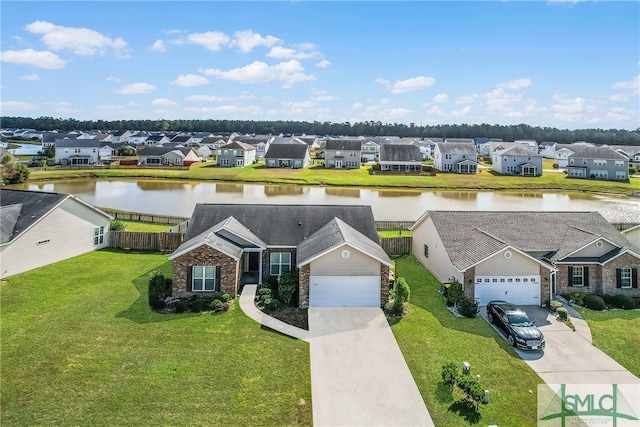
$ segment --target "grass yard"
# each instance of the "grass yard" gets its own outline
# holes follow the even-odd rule
[[[587,322],[591,330],[594,345],[603,351],[627,369],[636,376],[640,378],[640,358],[637,357],[640,352],[640,310],[623,310],[595,311],[580,307],[574,306],[581,315]]]
[[[405,237],[410,237],[413,233],[409,230],[404,229],[406,230],[378,230],[378,234],[383,238]]]
[[[123,221],[125,227],[124,231],[139,232],[163,232],[174,226],[170,224],[160,224],[143,222]]]
[[[438,293],[441,284],[411,256],[405,256],[396,260],[396,277],[405,277],[411,289],[410,313],[392,325],[392,329],[436,426],[440,427],[474,425],[484,426],[494,424],[502,426],[535,426],[537,422],[537,384],[543,382],[538,376],[491,327],[483,318],[468,319],[455,317],[448,311],[442,298]],[[443,384],[440,376],[443,363],[449,360],[453,361],[461,367],[464,361],[470,362],[472,375],[480,375],[481,386],[490,391],[490,404],[481,406],[479,419],[471,412],[462,410],[453,402],[460,397],[454,398]]]
[[[164,254],[130,254],[119,251],[98,251],[9,278],[1,284],[2,407],[0,412],[3,426],[69,425],[80,426],[182,425],[193,426],[311,425],[312,421],[309,352],[308,344],[264,329],[243,314],[235,300],[228,313],[163,315],[152,312],[147,305],[147,273],[158,268],[170,275],[171,265]]]

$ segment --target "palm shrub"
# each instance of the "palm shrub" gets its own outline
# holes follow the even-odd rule
[[[118,219],[115,219],[110,221],[110,223],[109,227],[110,231],[124,231],[126,227],[126,225],[123,221]]]
[[[401,316],[404,314],[405,302],[409,301],[410,295],[410,288],[405,278],[401,277],[397,277],[395,282],[394,287],[390,292],[392,300],[386,304],[384,308],[387,313],[392,316]]]
[[[570,293],[570,299],[573,300],[573,303],[580,306],[584,306],[585,304],[584,299],[586,295],[584,292],[579,291],[575,291]]]

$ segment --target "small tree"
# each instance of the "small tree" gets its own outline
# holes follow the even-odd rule
[[[294,293],[296,291],[298,283],[298,279],[297,275],[295,271],[288,271],[281,274],[278,278],[278,294],[284,303],[290,304]]]
[[[464,292],[461,284],[456,278],[452,279],[449,287],[447,291],[446,297],[447,305],[450,306],[454,306],[460,302],[464,296]]]
[[[154,270],[149,275],[149,282],[148,297],[150,306],[154,309],[161,309],[165,307],[165,298],[171,295],[171,279],[165,279],[164,275],[159,270]]]
[[[27,181],[30,175],[30,171],[27,165],[23,163],[16,163],[12,156],[5,156],[0,164],[0,167],[2,179],[5,184],[14,184],[23,183]]]
[[[449,361],[442,365],[441,377],[443,381],[450,386],[450,390],[453,391],[453,388],[456,382],[457,372],[457,366],[453,361]]]

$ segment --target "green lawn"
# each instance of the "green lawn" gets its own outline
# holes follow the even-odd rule
[[[587,322],[591,330],[593,340],[593,344],[599,348],[623,366],[636,376],[640,377],[640,358],[637,357],[640,352],[640,310],[623,310],[595,311],[575,306],[574,307]]]
[[[160,232],[165,231],[174,226],[170,224],[160,224],[143,222],[123,221],[125,227],[124,231],[141,232]]]
[[[403,237],[410,237],[412,234],[410,230],[378,230],[378,234],[382,237],[384,238]]]
[[[219,168],[210,163],[203,163],[201,166],[187,170],[155,169],[110,169],[64,170],[51,169],[31,172],[30,181],[54,179],[81,178],[156,178],[206,180],[233,182],[288,184],[342,186],[441,189],[496,190],[569,190],[623,194],[640,190],[640,178],[635,177],[626,183],[591,180],[569,179],[562,173],[547,173],[540,177],[502,176],[488,170],[483,170],[476,175],[447,174],[443,173],[436,176],[420,175],[372,175],[370,165],[352,170],[327,169],[320,165],[313,165],[304,169],[266,168],[260,163],[241,168]]]
[[[148,310],[146,291],[148,271],[159,268],[170,274],[171,265],[162,254],[129,254],[117,251],[98,251],[7,279],[1,286],[2,405],[1,416],[3,426],[67,425],[88,426],[181,425],[187,426],[210,425],[241,426],[264,425],[310,425],[312,419],[308,344],[264,329],[243,315],[235,300],[229,312],[217,315],[207,314],[160,315]]]
[[[537,424],[537,384],[543,382],[538,376],[491,327],[486,321],[480,318],[468,319],[455,317],[448,311],[442,298],[437,291],[441,285],[411,255],[396,259],[396,276],[406,278],[411,289],[410,313],[391,326],[393,331],[436,426],[461,426],[475,424],[483,426],[494,424],[502,426],[533,426]],[[479,419],[473,417],[473,413],[461,416],[448,389],[443,386],[440,375],[442,364],[450,359],[460,366],[465,361],[470,362],[472,375],[480,374],[482,386],[490,391],[490,404],[481,406]]]

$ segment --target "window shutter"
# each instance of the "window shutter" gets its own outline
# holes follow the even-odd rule
[[[585,287],[588,287],[589,285],[589,268],[587,267],[583,267],[583,272],[584,276],[583,281]]]
[[[633,268],[632,271],[632,288],[638,288],[638,270],[637,268]]]
[[[622,287],[621,278],[621,269],[616,269],[616,288],[620,288]]]
[[[192,267],[191,265],[187,267],[187,276],[186,291],[188,292],[192,292],[192,279],[193,265]]]
[[[221,280],[221,267],[215,267],[215,281],[214,290],[216,291],[220,291],[221,289],[220,278]]]
[[[569,287],[573,287],[573,267],[568,267],[568,285]]]

